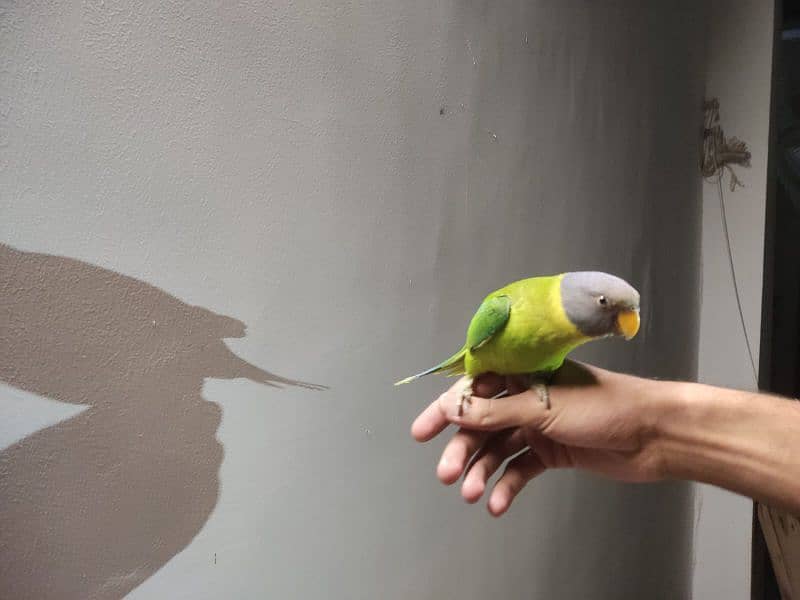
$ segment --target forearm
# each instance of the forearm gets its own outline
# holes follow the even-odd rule
[[[800,402],[770,396],[697,384],[664,382],[658,384],[664,400],[656,438],[665,474],[669,478],[694,480],[713,484],[750,497],[769,505],[800,512]]]

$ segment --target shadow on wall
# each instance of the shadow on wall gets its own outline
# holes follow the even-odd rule
[[[222,339],[245,336],[245,324],[184,302],[144,282],[68,258],[23,252],[0,244],[0,378],[11,386],[68,403],[88,405],[87,411],[29,436],[0,452],[0,598],[120,598],[139,585],[187,545],[201,529],[217,502],[223,449],[215,436],[222,415],[219,406],[204,400],[201,394],[204,378],[245,378],[270,386],[321,387],[287,379],[258,368],[232,353]]]

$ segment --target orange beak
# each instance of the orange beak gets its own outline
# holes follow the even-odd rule
[[[640,315],[638,309],[633,309],[629,310],[623,311],[617,315],[617,323],[618,329],[622,336],[627,340],[632,339],[638,332],[640,325]]]

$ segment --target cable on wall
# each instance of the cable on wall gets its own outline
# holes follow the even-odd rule
[[[750,167],[751,155],[745,142],[735,137],[726,138],[720,124],[719,109],[719,102],[717,98],[704,101],[704,122],[702,153],[700,169],[704,178],[717,184],[720,204],[722,225],[726,245],[730,271],[738,312],[756,387],[758,390],[758,374],[744,316],[732,252],[722,181],[725,171],[730,172],[730,191],[734,192],[737,186],[744,187],[731,165]]]

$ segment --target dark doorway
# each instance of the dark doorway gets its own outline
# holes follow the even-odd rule
[[[764,276],[759,384],[760,389],[791,397],[800,397],[800,0],[783,0],[776,3],[776,32],[773,57],[773,79],[768,173]],[[753,531],[751,596],[754,600],[780,600],[780,594],[760,524],[754,510]]]

